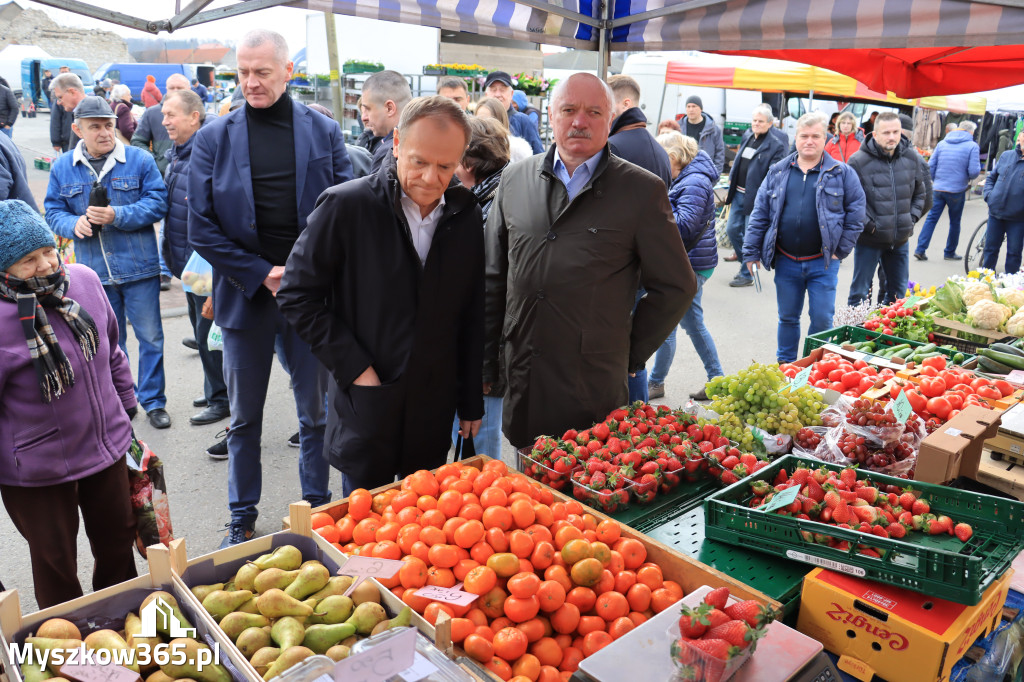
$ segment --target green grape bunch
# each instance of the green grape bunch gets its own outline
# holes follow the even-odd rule
[[[726,437],[744,443],[737,430],[749,434],[743,425],[750,424],[770,433],[794,436],[802,427],[822,424],[820,414],[825,407],[821,394],[814,388],[806,385],[798,389],[789,389],[789,381],[775,363],[769,365],[756,363],[736,374],[713,378],[706,386],[707,395],[712,399],[711,409],[724,416],[719,422]]]

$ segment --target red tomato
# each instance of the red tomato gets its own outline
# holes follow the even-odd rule
[[[926,409],[928,400],[920,391],[914,389],[905,392],[913,410],[919,413]]]
[[[845,389],[848,390],[857,387],[860,383],[861,379],[863,379],[864,375],[857,371],[853,371],[843,375],[840,381]]]
[[[874,387],[875,381],[875,377],[871,376],[864,376],[859,383],[857,387],[858,395],[862,394]]]
[[[815,368],[809,375],[809,382],[814,383],[822,380],[826,378],[826,374],[825,374]]]
[[[828,388],[835,391],[839,392],[843,392],[844,388],[841,382],[836,381],[829,384]]]
[[[1003,395],[997,387],[985,385],[987,386],[982,386],[977,389],[977,394],[979,397],[997,400],[1001,399]]]
[[[999,390],[1003,397],[1011,395],[1014,391],[1013,387],[1008,381],[1002,380],[996,380],[992,385]]]
[[[943,370],[946,366],[946,360],[945,356],[940,355],[924,359],[921,364],[927,367],[933,367],[938,370]]]
[[[956,392],[948,392],[943,396],[950,404],[953,410],[959,410],[963,405],[964,399],[962,395]]]
[[[924,366],[920,368],[920,373],[922,376],[933,377],[937,377],[939,374],[938,370],[933,367]]]
[[[817,363],[816,367],[822,374],[827,375],[831,372],[837,368],[837,362],[833,359],[829,359],[826,355],[826,359],[821,361],[822,362]]]
[[[830,384],[827,380],[822,379],[811,383],[817,388],[828,389]]]
[[[940,396],[946,391],[946,383],[941,378],[935,377],[933,378],[925,378],[921,381],[920,388],[921,392],[928,398],[932,398]]]
[[[868,365],[860,370],[864,375],[875,376],[879,374],[877,368],[871,365]]]
[[[828,373],[828,378],[830,382],[840,382],[842,379],[845,372],[839,368],[833,370]]]
[[[879,377],[884,378],[890,378],[895,376],[895,371],[890,368],[885,368],[880,372],[878,373]]]
[[[934,414],[939,418],[945,421],[948,417],[952,409],[950,402],[944,397],[932,397],[927,402],[927,408],[926,409]]]
[[[979,377],[970,382],[971,387],[975,389],[976,392],[979,387],[986,386],[990,384],[989,380],[984,378]]]
[[[974,388],[968,383],[958,383],[952,386],[952,390],[959,391],[969,395],[975,393]]]
[[[853,367],[858,370],[862,370],[869,365],[862,359],[858,359],[860,360],[855,361]]]

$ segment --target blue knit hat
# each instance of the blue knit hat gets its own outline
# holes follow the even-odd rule
[[[528,104],[528,100],[525,92],[521,90],[513,90],[513,102],[517,105],[517,109],[521,112],[524,112]]]
[[[54,235],[40,214],[22,200],[8,200],[0,202],[0,271],[5,271],[24,256],[40,248],[55,246]]]

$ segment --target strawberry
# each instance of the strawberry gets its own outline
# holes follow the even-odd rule
[[[751,628],[748,623],[741,620],[735,619],[706,631],[705,639],[721,639],[727,642],[731,645],[743,649],[751,644],[748,633]]]
[[[875,535],[884,538],[889,538],[889,535],[885,527],[880,525],[872,526],[871,532]]]
[[[808,491],[806,495],[817,502],[821,502],[825,498],[825,493],[820,483],[813,479],[809,479],[807,487]]]
[[[954,535],[962,542],[966,543],[973,535],[973,529],[969,524],[961,522],[962,523],[957,523],[953,529]]]
[[[711,605],[715,609],[725,609],[729,595],[729,589],[726,587],[721,587],[713,590],[704,597],[703,603]]]
[[[773,619],[773,614],[771,610],[755,600],[744,600],[726,607],[724,612],[731,618],[743,621],[753,629],[769,622]]]
[[[679,620],[679,627],[680,635],[685,638],[694,639],[700,638],[707,631],[707,626],[705,620],[705,615],[712,609],[708,604],[703,604],[696,609],[692,609],[686,606],[682,607],[682,614]]]
[[[943,515],[939,515],[936,520],[940,524],[942,525],[944,529],[949,535],[953,534],[954,523],[950,517]]]
[[[726,641],[721,639],[701,639],[691,643],[692,646],[712,657],[720,660],[725,661],[734,656],[739,652]]]
[[[754,495],[762,497],[770,492],[771,488],[767,482],[762,480],[758,480],[751,483],[751,489]]]
[[[732,473],[739,478],[745,478],[750,473],[747,467],[741,463],[737,463],[732,469]]]
[[[739,464],[739,458],[735,456],[729,455],[724,458],[721,462],[722,466],[727,469],[732,469]]]
[[[832,521],[838,524],[843,523],[848,523],[851,518],[851,513],[849,505],[845,501],[840,500],[836,507],[832,510]]]
[[[831,490],[823,495],[823,500],[827,508],[835,510],[834,509],[843,501],[838,492]]]
[[[730,470],[721,473],[721,479],[722,483],[726,485],[730,485],[735,483],[739,481],[739,477]]]
[[[930,504],[926,500],[922,499],[916,499],[912,504],[911,509],[914,516],[922,515],[930,512]]]
[[[800,467],[795,470],[790,478],[802,487],[806,482],[811,473],[811,471],[805,467]]]
[[[610,427],[604,423],[598,423],[591,430],[594,437],[601,442],[607,441],[610,435],[611,431]]]
[[[856,491],[857,496],[870,504],[874,504],[878,499],[878,489],[870,486],[864,486]]]
[[[935,535],[947,532],[946,531],[945,524],[930,514],[922,515],[921,530],[929,535]]]
[[[852,468],[845,468],[840,473],[840,480],[846,485],[848,489],[853,489],[857,479],[856,470]]]
[[[877,512],[875,508],[866,505],[864,506],[854,506],[850,507],[851,510],[857,518],[862,522],[870,524],[876,520],[877,516]]]
[[[741,463],[743,463],[748,469],[752,469],[758,462],[757,457],[752,453],[742,453],[739,458]]]
[[[892,523],[885,529],[890,538],[899,539],[905,537],[907,532],[907,527],[900,523]]]
[[[780,470],[773,481],[773,485],[777,486],[782,484],[788,481],[789,479],[788,473],[784,469],[780,469]]]
[[[708,622],[708,630],[728,622],[733,619],[722,610],[715,608],[707,613],[706,618]]]

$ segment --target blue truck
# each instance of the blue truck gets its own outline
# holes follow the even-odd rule
[[[47,94],[41,89],[45,71],[49,70],[54,78],[58,75],[62,66],[66,66],[82,79],[86,94],[92,94],[95,82],[85,61],[77,58],[28,58],[21,61],[21,89],[22,99],[32,101],[37,108],[49,108]]]

